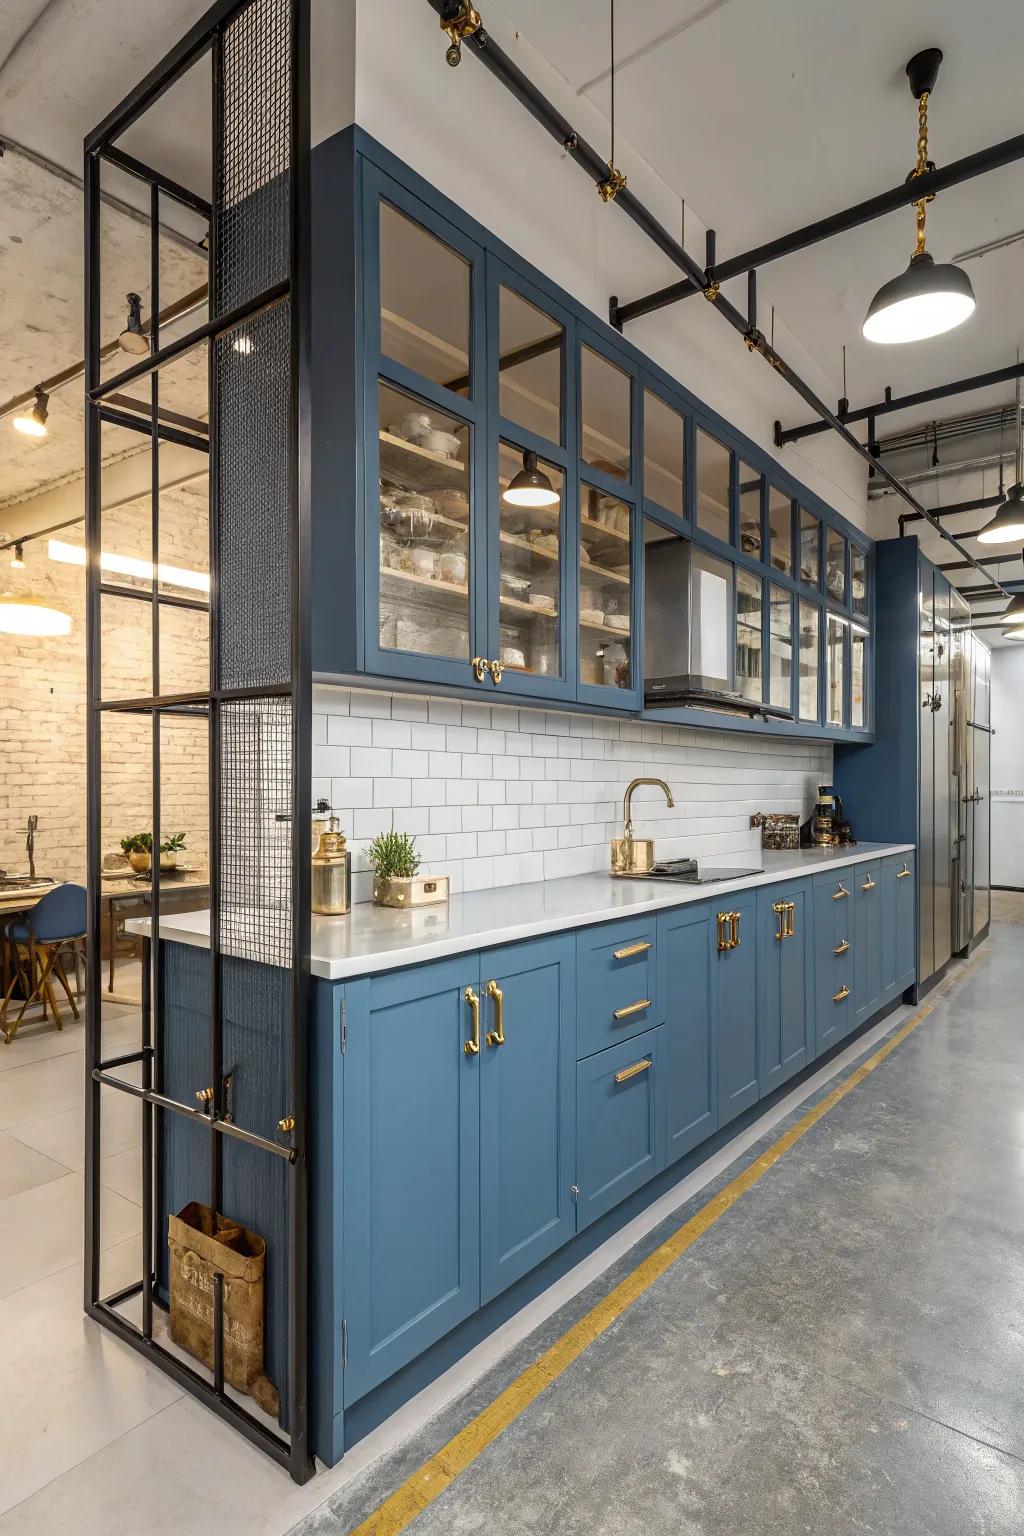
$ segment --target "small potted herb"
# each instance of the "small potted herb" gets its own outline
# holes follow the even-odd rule
[[[126,855],[133,870],[139,874],[151,873],[153,840],[150,832],[142,832],[123,837],[120,844],[122,852]],[[176,867],[176,853],[185,849],[185,832],[180,832],[159,843],[160,869],[168,870]]]
[[[373,900],[378,905],[403,908],[447,900],[449,877],[417,878],[421,862],[415,847],[415,841],[408,833],[391,830],[376,836],[367,851],[367,858],[374,875]]]

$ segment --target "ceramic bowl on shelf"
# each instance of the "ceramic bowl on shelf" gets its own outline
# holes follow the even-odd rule
[[[410,440],[423,449],[450,458],[456,458],[459,453],[459,440],[455,434],[436,429],[428,429],[411,434]]]
[[[620,614],[607,614],[605,617],[605,622],[609,628],[622,632],[628,632],[630,625],[630,617],[628,613]]]
[[[431,417],[425,412],[411,412],[397,422],[390,425],[388,429],[391,434],[409,441],[413,440],[416,435],[432,431]]]
[[[467,571],[467,560],[464,554],[452,552],[446,552],[441,555],[439,561],[439,569],[442,581],[463,585],[466,581]]]
[[[529,602],[531,606],[548,613],[554,613],[555,609],[555,599],[553,595],[535,591],[531,591],[529,597]]]
[[[452,488],[442,492],[439,498],[434,498],[437,509],[446,517],[455,521],[467,522],[469,514],[469,501],[467,493],[463,490]]]

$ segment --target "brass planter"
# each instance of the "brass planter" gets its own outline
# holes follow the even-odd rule
[[[411,908],[446,902],[449,898],[449,876],[424,877],[420,876],[410,878],[392,877],[374,880],[374,904],[396,908]]]

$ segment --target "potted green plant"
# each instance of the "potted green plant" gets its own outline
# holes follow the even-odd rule
[[[447,876],[417,878],[421,862],[415,847],[415,840],[408,833],[391,830],[380,834],[374,838],[367,852],[367,858],[374,875],[373,900],[378,905],[403,908],[447,900],[449,881]]]
[[[138,874],[151,873],[153,840],[151,832],[142,832],[123,837],[120,844],[122,852],[126,855],[133,870]],[[159,847],[160,867],[163,870],[173,869],[176,864],[176,854],[185,848],[185,832],[180,832],[161,842]]]

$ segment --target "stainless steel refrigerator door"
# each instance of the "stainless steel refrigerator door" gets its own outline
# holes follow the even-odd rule
[[[991,738],[987,730],[978,727],[973,729],[975,770],[974,838],[973,936],[977,936],[991,919],[991,840],[990,782]]]
[[[919,982],[927,981],[935,970],[934,947],[934,725],[935,717],[932,707],[934,695],[934,634],[932,569],[928,566],[921,567],[919,669],[919,826],[918,881]]]
[[[934,864],[933,970],[939,970],[951,958],[952,949],[953,913],[952,907],[953,881],[952,853],[954,833],[952,822],[958,816],[952,790],[950,739],[952,731],[951,690],[951,645],[949,589],[944,578],[936,574],[934,581],[934,774]]]
[[[951,823],[953,827],[952,860],[953,892],[953,950],[957,954],[967,945],[971,937],[970,874],[966,848],[968,815],[967,752],[968,722],[971,710],[972,678],[972,636],[958,628],[953,634],[953,660],[951,674],[952,708],[951,755],[950,767],[952,804]]]

